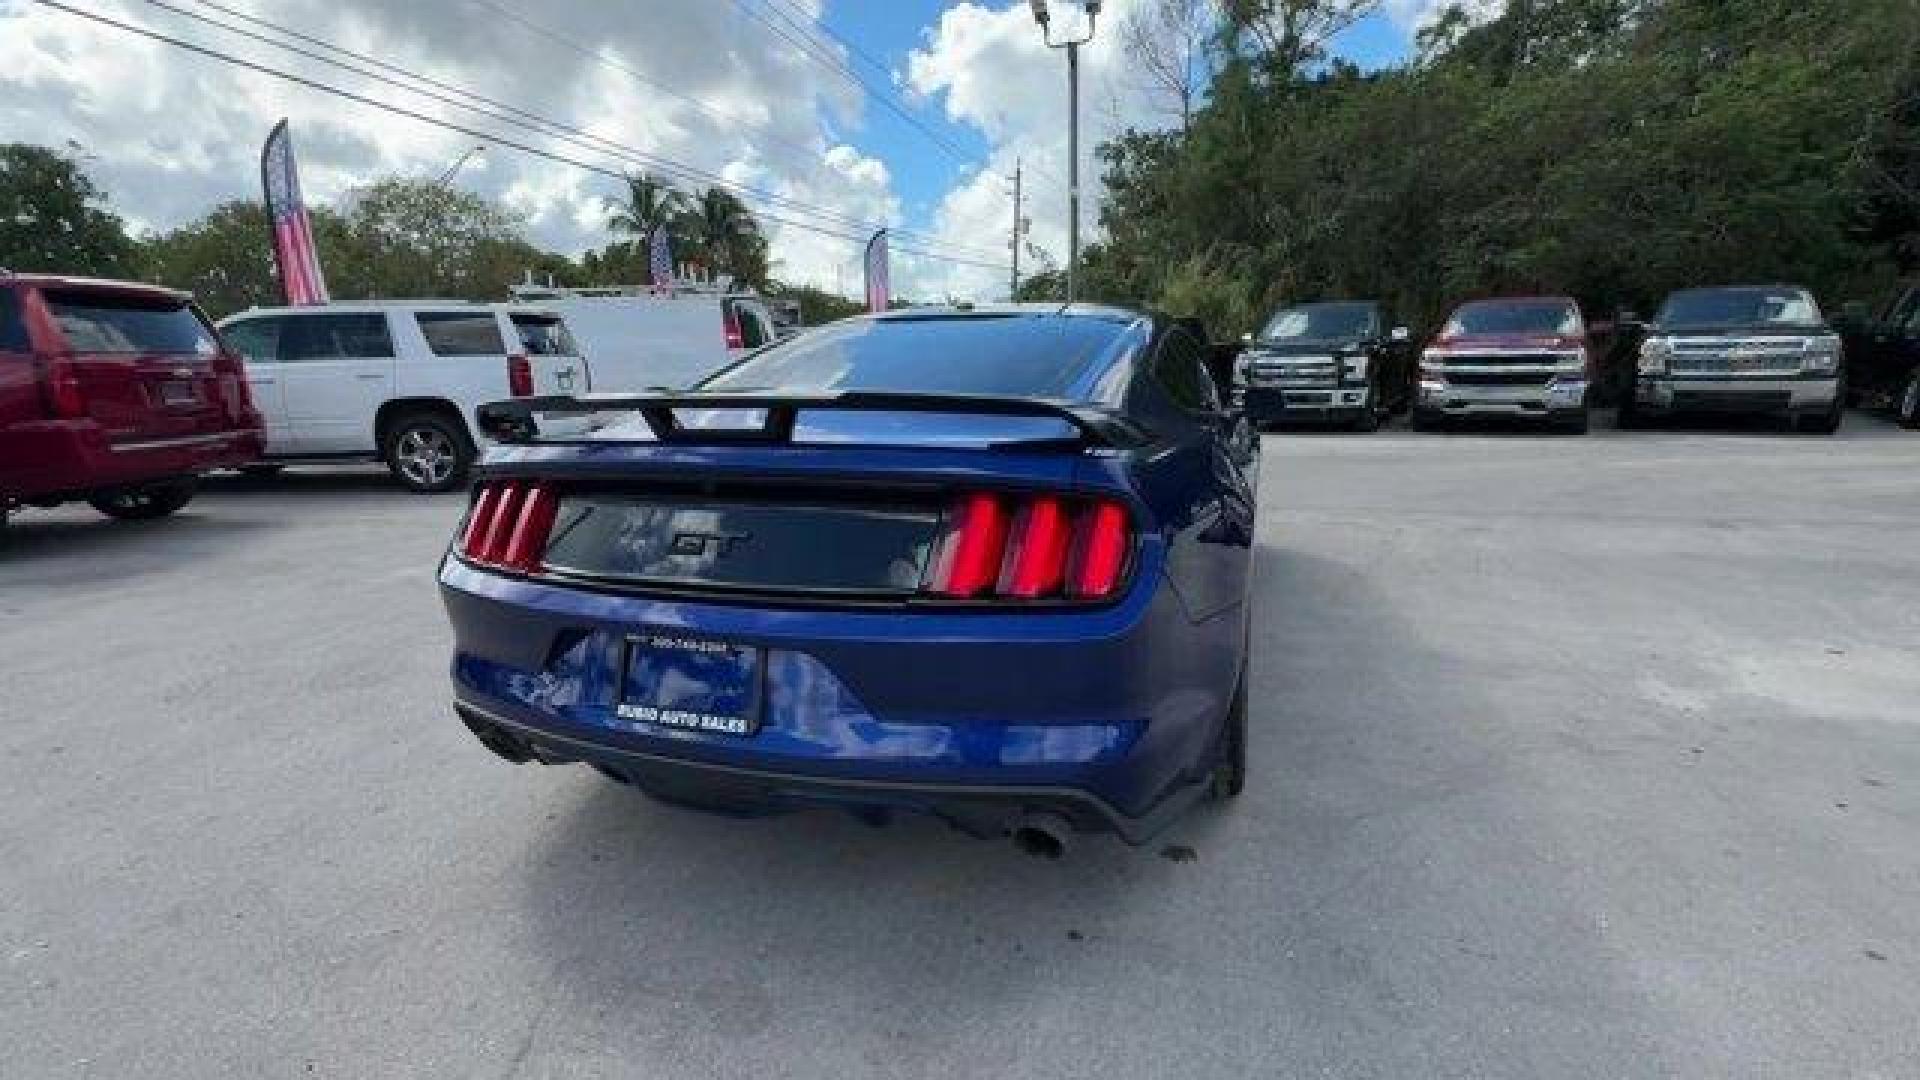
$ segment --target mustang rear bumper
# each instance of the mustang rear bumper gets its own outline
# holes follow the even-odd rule
[[[477,706],[456,700],[454,710],[483,743],[511,760],[592,764],[646,790],[666,796],[683,795],[778,809],[837,808],[856,811],[893,810],[929,814],[979,836],[1001,835],[1032,814],[1056,814],[1078,832],[1111,832],[1135,847],[1146,843],[1206,794],[1206,783],[1198,779],[1172,792],[1142,816],[1129,816],[1090,791],[1066,786],[972,784],[831,777],[686,759],[562,735],[535,725],[515,722]]]
[[[1235,606],[1196,623],[1149,550],[1126,597],[1110,607],[1054,612],[865,611],[784,609],[615,594],[493,574],[448,558],[441,569],[442,593],[456,636],[452,671],[456,708],[476,731],[503,731],[544,761],[591,761],[646,786],[758,793],[760,801],[918,808],[958,822],[996,821],[1038,810],[1054,811],[1083,829],[1112,830],[1141,843],[1205,781],[1242,658],[1243,608]],[[624,643],[657,627],[760,649],[765,690],[756,732],[744,735],[678,729],[622,718],[618,675]]]

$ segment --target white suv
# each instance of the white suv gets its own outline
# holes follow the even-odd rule
[[[451,301],[251,309],[219,323],[224,336],[245,359],[254,401],[266,420],[267,443],[263,469],[275,469],[290,463],[363,458],[382,460],[405,486],[420,493],[446,491],[462,485],[480,442],[471,422],[476,405],[515,396],[588,392],[591,374],[561,316],[543,307]]]

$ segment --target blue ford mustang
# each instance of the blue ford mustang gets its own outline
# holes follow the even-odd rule
[[[517,399],[481,407],[480,424],[497,443],[484,460],[471,509],[441,567],[440,583],[456,641],[452,670],[456,711],[485,745],[510,761],[583,762],[665,800],[737,813],[829,804],[873,815],[897,808],[930,812],[976,834],[1009,834],[1033,852],[1057,855],[1070,832],[1110,830],[1141,844],[1199,797],[1236,795],[1245,778],[1248,593],[1258,438],[1244,418],[1223,408],[1200,341],[1187,324],[1109,307],[912,310],[834,323],[753,354],[685,393]]]

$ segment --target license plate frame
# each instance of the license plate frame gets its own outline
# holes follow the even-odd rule
[[[654,726],[683,731],[750,737],[760,730],[765,694],[765,653],[762,648],[671,631],[652,631],[628,635],[622,644],[614,712],[622,726]]]
[[[162,406],[175,408],[186,407],[196,407],[201,404],[198,388],[191,380],[164,380],[159,384],[158,395]]]

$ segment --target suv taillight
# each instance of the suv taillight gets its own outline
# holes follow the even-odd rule
[[[510,394],[515,397],[530,397],[535,393],[532,367],[528,356],[523,354],[513,354],[508,357],[508,371]]]
[[[459,554],[469,562],[528,575],[541,569],[546,544],[557,514],[558,500],[552,489],[542,482],[504,481],[485,484],[471,508],[458,545]]]
[[[1045,600],[1096,601],[1111,598],[1123,582],[1133,541],[1128,515],[1122,504],[1105,499],[1075,499],[1052,495],[1010,495],[971,493],[954,500],[923,590],[938,597],[972,600]]]
[[[737,349],[744,348],[744,338],[738,309],[730,306],[724,308],[723,325],[725,344],[728,349]]]
[[[88,415],[87,403],[75,364],[71,358],[56,355],[47,357],[44,362],[44,390],[47,408],[55,419],[78,419]]]

